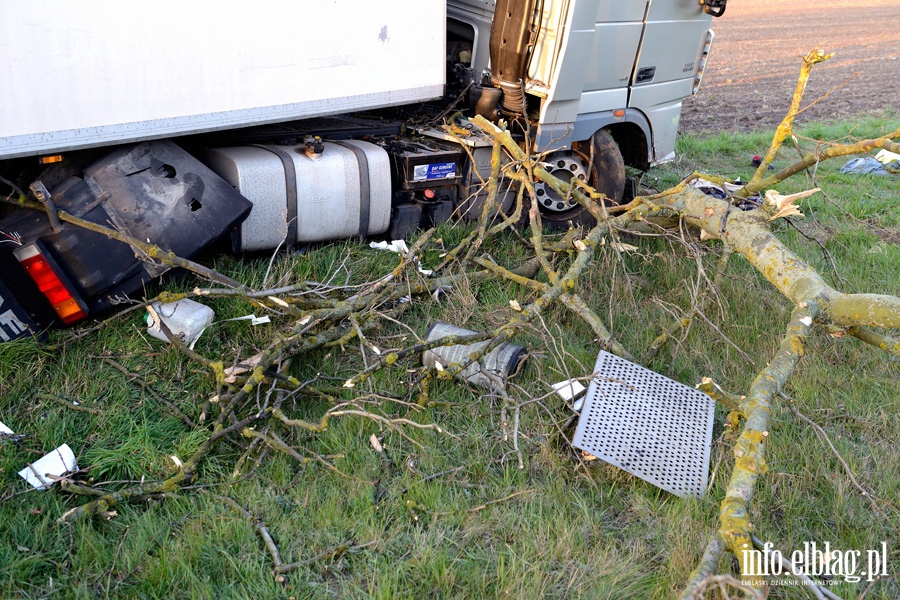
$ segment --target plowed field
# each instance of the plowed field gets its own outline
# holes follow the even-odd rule
[[[700,92],[685,102],[681,124],[681,132],[744,131],[773,128],[778,124],[789,106],[803,56],[816,46],[833,53],[835,57],[814,67],[804,98],[804,106],[831,92],[799,117],[797,121],[839,119],[887,108],[900,109],[900,0],[796,0],[730,0],[725,15],[712,21],[716,36],[710,61]]]

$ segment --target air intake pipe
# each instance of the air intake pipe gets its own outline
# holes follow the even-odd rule
[[[493,85],[503,90],[502,107],[511,114],[522,114],[525,107],[525,101],[522,83],[525,77],[533,43],[533,31],[534,13],[538,0],[498,0],[496,4],[489,45],[492,72],[491,81]]]

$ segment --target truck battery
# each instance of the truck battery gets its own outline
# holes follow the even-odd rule
[[[463,175],[464,153],[460,147],[441,143],[430,140],[410,140],[394,141],[390,150],[397,185],[396,189],[415,190],[433,189],[458,185]]]
[[[493,139],[480,132],[464,138],[459,138],[458,142],[468,147],[468,160],[458,186],[457,215],[466,220],[476,220],[481,216],[484,204],[488,196],[487,188],[483,185],[483,181],[488,179],[491,169],[491,160]],[[516,196],[517,184],[513,181],[501,176],[500,186],[497,199],[500,208],[506,215],[512,211]],[[428,129],[419,132],[429,139],[429,143],[434,140],[442,140],[436,143],[452,144],[458,138],[451,138],[448,133],[437,129]],[[504,153],[502,160],[504,164],[509,161]],[[455,143],[452,147],[459,148]]]

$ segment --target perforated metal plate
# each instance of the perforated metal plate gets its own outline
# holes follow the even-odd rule
[[[574,446],[680,497],[704,495],[707,485],[715,403],[703,393],[602,350],[594,368],[594,378],[589,385],[573,442]]]

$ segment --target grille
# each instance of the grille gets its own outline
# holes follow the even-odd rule
[[[703,496],[707,486],[714,414],[714,401],[701,392],[602,350],[598,356],[592,380],[588,389],[572,445],[679,497]]]

